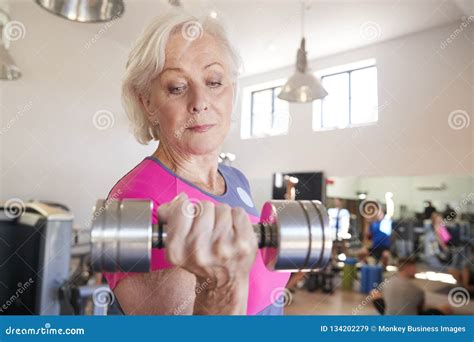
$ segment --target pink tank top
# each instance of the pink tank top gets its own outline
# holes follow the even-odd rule
[[[219,171],[226,181],[226,190],[223,195],[217,196],[204,191],[177,175],[163,164],[156,158],[152,156],[146,158],[116,183],[110,192],[108,198],[115,199],[134,198],[149,199],[153,200],[153,213],[152,222],[157,223],[157,206],[170,201],[181,192],[185,192],[191,200],[206,200],[216,203],[226,203],[233,207],[241,207],[245,209],[252,223],[257,223],[259,219],[259,212],[253,202],[248,181],[244,175],[237,168],[219,164]],[[257,314],[268,315],[283,314],[283,309],[279,301],[290,275],[288,272],[270,272],[263,263],[260,252],[259,251],[250,273],[247,314],[252,315]],[[166,260],[165,251],[153,248],[152,253],[152,270],[175,267]],[[110,287],[114,289],[119,281],[134,273],[103,273]]]

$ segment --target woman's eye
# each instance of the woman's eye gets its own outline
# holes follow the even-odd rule
[[[169,93],[174,94],[180,94],[185,91],[185,86],[180,86],[176,87],[170,87],[169,89]]]
[[[216,82],[212,81],[207,84],[212,88],[216,88],[221,86],[222,84],[221,82],[215,81]]]

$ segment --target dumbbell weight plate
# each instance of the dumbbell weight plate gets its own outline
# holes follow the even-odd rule
[[[325,209],[320,201],[302,201],[272,200],[265,203],[262,209],[260,222],[271,229],[266,230],[267,235],[266,238],[275,242],[272,247],[263,248],[261,252],[263,261],[270,270],[281,271],[296,270],[307,271],[316,269],[325,266],[329,260],[332,247],[332,239],[330,234],[324,229],[329,230],[329,220]]]
[[[301,201],[301,203],[305,208],[308,213],[309,220],[311,228],[311,254],[306,267],[305,270],[309,270],[324,268],[330,260],[332,250],[333,236],[329,222],[327,211],[320,201],[315,200],[311,201]]]
[[[102,272],[149,272],[151,264],[152,242],[152,214],[153,204],[151,200],[131,199],[117,201],[112,201],[98,200],[94,209],[91,231],[91,265],[94,270]]]

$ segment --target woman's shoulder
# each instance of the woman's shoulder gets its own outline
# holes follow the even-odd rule
[[[250,189],[249,181],[248,180],[244,173],[237,168],[235,167],[223,164],[219,164],[219,169],[222,173],[223,171],[227,177],[227,178],[231,180],[233,184],[236,184],[245,187],[246,189]]]
[[[107,198],[119,199],[128,198],[148,198],[153,199],[159,202],[161,198],[167,199],[176,195],[176,179],[166,172],[155,163],[148,158],[145,158],[119,179],[112,188],[109,193]]]

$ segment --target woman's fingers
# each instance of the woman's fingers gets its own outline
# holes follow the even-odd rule
[[[244,209],[239,207],[232,208],[234,239],[233,243],[235,252],[239,257],[243,259],[248,258],[255,257],[256,252],[257,248],[257,239],[253,230],[253,227]]]
[[[170,202],[162,205],[158,209],[158,220],[162,222],[166,222],[166,246],[167,244],[166,252],[168,261],[176,265],[181,265],[186,257],[185,242],[193,221],[192,217],[183,214],[185,208],[190,204],[187,196],[185,193],[181,193]]]
[[[257,245],[257,239],[246,212],[243,208],[232,208],[226,204],[215,204],[209,201],[203,201],[193,204],[188,198],[186,194],[182,193],[174,198],[172,202],[163,205],[158,208],[158,221],[166,221],[166,250],[168,261],[177,266],[182,267],[200,277],[209,277],[219,284],[233,278],[237,272],[249,272],[256,255]]]
[[[232,242],[234,237],[233,228],[232,214],[232,210],[230,206],[226,204],[217,205],[215,209],[215,224],[211,244],[212,242],[212,252],[221,262],[225,263],[232,257],[233,253],[233,249]]]
[[[215,221],[215,208],[213,203],[208,201],[202,201],[196,206],[199,206],[199,214],[194,217],[192,226],[187,237],[186,246],[187,244],[187,253],[194,256],[196,264],[201,265],[207,265],[212,264],[212,257],[210,249],[210,243]]]
[[[169,223],[172,219],[176,217],[176,208],[179,208],[183,206],[183,202],[188,199],[186,193],[181,192],[180,194],[176,196],[173,200],[167,203],[165,203],[159,206],[157,211],[158,217],[158,221],[163,222]]]

